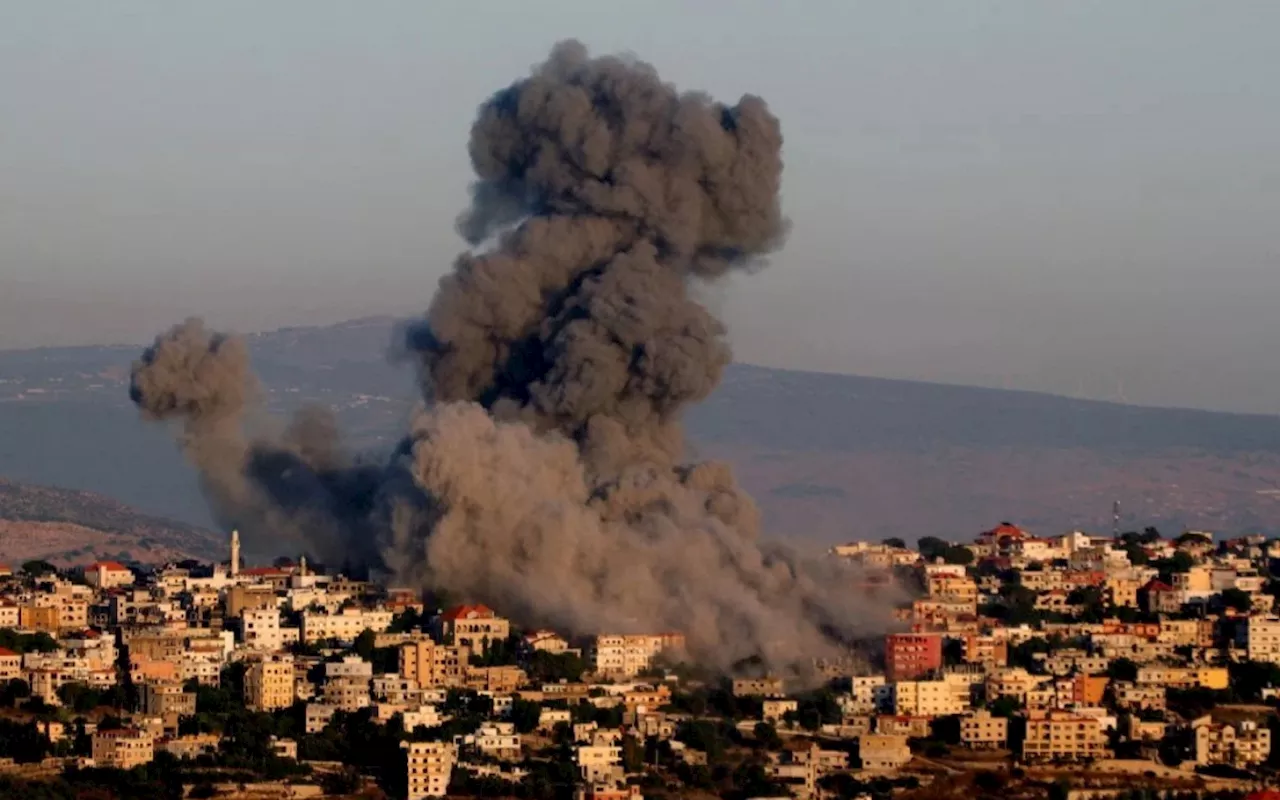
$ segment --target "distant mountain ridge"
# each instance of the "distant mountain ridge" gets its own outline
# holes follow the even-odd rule
[[[1005,517],[1051,534],[1072,527],[1109,528],[1112,502],[1121,501],[1124,524],[1280,533],[1280,417],[1130,406],[1035,393],[799,371],[733,364],[712,396],[686,413],[691,456],[728,459],[761,505],[770,534],[826,542],[842,539],[932,535],[967,537]],[[145,510],[205,527],[212,525],[194,478],[162,426],[142,424],[127,400],[128,368],[141,349],[115,346],[0,351],[0,472],[21,481],[93,489]],[[330,326],[290,328],[247,336],[269,408],[283,412],[313,402],[333,409],[354,447],[363,451],[386,451],[399,438],[418,395],[412,368],[387,359],[397,320],[373,317]]]
[[[0,478],[0,561],[13,563],[39,558],[58,564],[87,563],[104,558],[151,563],[186,557],[213,557],[221,550],[221,537],[213,532],[185,523],[144,514],[105,496],[91,492],[22,484]]]

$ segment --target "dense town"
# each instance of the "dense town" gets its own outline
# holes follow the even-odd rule
[[[729,677],[687,663],[679,631],[620,632],[580,638],[552,630],[523,630],[484,604],[360,581],[288,558],[263,567],[243,567],[236,533],[224,564],[184,562],[153,568],[102,561],[67,570],[39,561],[0,567],[0,796],[79,797],[91,786],[103,797],[572,797],[591,800],[655,797],[939,797],[1002,794],[1012,797],[1266,796],[1278,773],[1271,738],[1280,725],[1280,620],[1276,614],[1280,541],[1254,537],[1224,540],[1202,531],[1166,538],[1156,531],[1040,538],[1005,522],[965,544],[924,537],[913,548],[898,539],[837,545],[829,555],[850,562],[869,601],[893,604],[893,629],[876,639],[849,643],[849,657],[815,663],[812,675],[774,675],[751,663]]]

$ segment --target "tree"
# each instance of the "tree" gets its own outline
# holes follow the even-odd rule
[[[1108,664],[1107,669],[1107,675],[1112,681],[1123,682],[1132,682],[1136,681],[1138,669],[1138,665],[1132,660],[1125,658],[1112,659]]]
[[[353,644],[353,649],[354,653],[364,660],[370,660],[375,648],[376,640],[376,633],[371,629],[365,628],[356,638]]]
[[[935,559],[943,557],[945,553],[951,545],[947,542],[939,538],[931,536],[927,536],[919,539],[916,547],[926,561],[934,561]]]
[[[1022,705],[1018,699],[1012,696],[1006,695],[1001,695],[988,704],[988,709],[993,716],[1008,718],[1021,709]]]
[[[31,690],[29,684],[24,680],[18,678],[14,678],[5,682],[0,688],[0,705],[9,706],[16,706],[18,700],[27,698],[31,696]]]
[[[512,703],[510,714],[510,719],[513,723],[517,732],[521,734],[526,734],[536,730],[540,722],[542,708],[540,704],[517,696]]]
[[[22,564],[22,572],[31,577],[38,577],[50,574],[56,574],[57,570],[55,566],[43,559],[36,559],[27,561]]]
[[[1149,556],[1141,544],[1135,542],[1131,542],[1124,545],[1123,549],[1127,556],[1130,563],[1135,566],[1139,566],[1146,565],[1150,560]]]
[[[781,739],[773,725],[763,721],[756,724],[753,729],[753,733],[756,740],[765,748],[769,750],[776,750],[780,748],[782,744]]]
[[[903,539],[896,537],[890,537],[883,540],[882,544],[889,547],[901,549],[906,549],[906,544]]]
[[[1221,594],[1221,598],[1224,606],[1235,610],[1239,612],[1246,612],[1250,610],[1252,606],[1252,599],[1250,595],[1242,590],[1234,587],[1224,590]]]

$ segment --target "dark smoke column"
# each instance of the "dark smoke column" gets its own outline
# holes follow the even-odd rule
[[[459,229],[474,245],[497,233],[497,247],[481,256],[463,255],[442,285],[423,326],[412,331],[409,344],[421,357],[425,385],[435,401],[476,400],[502,419],[522,419],[542,430],[556,429],[581,443],[593,469],[608,473],[637,460],[670,462],[680,454],[680,435],[671,428],[682,406],[708,396],[730,357],[721,324],[687,295],[690,277],[715,278],[780,245],[786,228],[779,206],[782,139],[779,124],[759,98],[745,97],[735,106],[723,106],[699,94],[677,92],[645,64],[614,57],[590,59],[581,44],[566,41],[528,78],[498,93],[479,110],[469,148],[477,176],[472,204]],[[501,233],[502,226],[517,220],[520,227]]]
[[[190,322],[167,333],[135,364],[132,396],[148,417],[182,420],[182,444],[201,474],[216,513],[252,538],[301,539],[326,562],[388,571],[399,584],[413,582],[493,605],[525,625],[551,625],[575,634],[683,631],[692,658],[724,670],[749,657],[781,672],[804,672],[814,658],[837,655],[835,640],[883,625],[837,564],[803,559],[784,547],[758,540],[758,510],[723,463],[685,463],[680,413],[713,391],[731,357],[722,324],[690,295],[691,287],[753,264],[781,243],[787,228],[779,209],[782,140],[778,123],[758,97],[729,106],[663,84],[649,65],[614,57],[590,58],[579,43],[557,45],[546,64],[484,103],[473,126],[470,153],[478,179],[458,227],[473,249],[457,259],[422,320],[408,328],[404,343],[418,364],[426,405],[386,462],[358,462],[345,455],[330,419],[309,412],[287,425],[245,425],[254,387],[242,344]]]

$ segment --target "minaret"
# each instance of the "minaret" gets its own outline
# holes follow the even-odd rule
[[[238,530],[233,530],[231,537],[230,548],[230,553],[231,557],[230,564],[230,576],[234,578],[238,575],[240,563],[240,543]]]
[[[303,555],[300,556],[299,565],[299,575],[303,577],[307,576],[307,561],[304,553]]]

